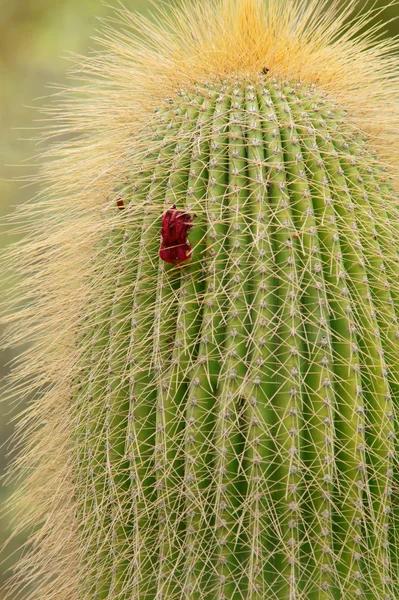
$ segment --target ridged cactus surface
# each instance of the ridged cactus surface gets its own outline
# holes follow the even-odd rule
[[[397,41],[376,41],[364,31],[368,16],[352,22],[347,18],[356,3],[309,0],[201,0],[164,14],[160,26],[118,9],[119,26],[105,25],[101,50],[80,62],[74,73],[81,85],[57,96],[43,137],[55,137],[40,175],[43,191],[13,219],[28,235],[7,251],[4,266],[23,279],[8,304],[9,344],[30,343],[14,369],[8,400],[30,399],[13,436],[21,450],[11,470],[18,485],[9,506],[14,515],[15,533],[28,528],[30,540],[7,590],[9,600],[373,600],[399,600],[399,239],[398,158],[399,104]]]
[[[398,209],[389,180],[368,149],[363,136],[322,92],[289,82],[263,77],[234,79],[195,88],[159,108],[153,122],[142,167],[117,188],[110,210],[122,212],[97,252],[104,254],[80,331],[82,356],[73,399],[77,435],[79,507],[84,518],[81,546],[87,548],[87,572],[81,598],[105,598],[116,589],[120,598],[257,599],[397,598],[398,543],[394,536],[392,498],[395,434],[393,399],[398,394]],[[195,213],[189,236],[192,260],[170,266],[159,258],[161,216],[175,204],[178,218]]]

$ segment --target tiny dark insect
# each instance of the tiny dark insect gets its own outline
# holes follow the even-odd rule
[[[123,201],[119,196],[116,201],[118,208],[121,210],[125,209],[125,206]]]
[[[262,73],[265,74],[267,74],[270,70],[269,68],[265,67],[262,69]]]
[[[192,250],[187,238],[188,231],[193,226],[192,222],[196,214],[190,215],[186,212],[177,209],[175,204],[162,215],[162,227],[160,231],[162,236],[162,241],[159,253],[160,258],[164,261],[170,264],[177,265],[184,263],[191,259]]]

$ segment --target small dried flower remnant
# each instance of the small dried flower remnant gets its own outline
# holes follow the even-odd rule
[[[193,226],[192,223],[195,215],[190,216],[187,212],[176,209],[175,203],[170,210],[169,208],[162,216],[162,226],[161,230],[162,240],[161,247],[159,251],[159,255],[161,259],[170,264],[177,265],[181,264],[191,259],[192,250],[187,238],[188,230]]]
[[[121,210],[125,209],[125,206],[123,201],[122,198],[118,197],[116,201],[116,203],[119,209]]]

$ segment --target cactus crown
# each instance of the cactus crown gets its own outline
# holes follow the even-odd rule
[[[105,51],[85,60],[82,69],[87,86],[74,90],[56,112],[55,134],[74,133],[74,140],[53,147],[42,177],[48,184],[44,198],[19,212],[18,219],[41,216],[45,231],[32,224],[33,239],[7,253],[13,265],[26,274],[19,292],[28,299],[9,335],[13,344],[29,339],[33,344],[13,375],[12,395],[35,390],[38,396],[20,422],[16,437],[24,447],[13,471],[25,479],[12,501],[20,507],[23,525],[39,527],[32,536],[32,547],[19,566],[36,583],[27,593],[18,573],[10,585],[24,597],[70,599],[262,599],[395,598],[398,593],[399,546],[395,498],[399,477],[395,432],[398,398],[398,210],[393,170],[398,165],[393,136],[398,120],[394,42],[374,42],[359,33],[364,21],[343,26],[354,2],[338,15],[338,3],[244,1],[196,4],[167,18],[170,34],[122,10],[123,31],[104,30]],[[174,205],[185,217],[193,258],[188,262],[167,265],[159,255],[161,216]],[[144,42],[131,35],[135,29],[147,35]],[[170,214],[162,226],[171,227]]]

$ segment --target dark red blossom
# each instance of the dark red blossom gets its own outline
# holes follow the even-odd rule
[[[166,210],[162,217],[162,226],[161,230],[162,240],[161,247],[159,251],[159,255],[162,260],[170,264],[176,265],[181,264],[191,259],[192,249],[187,240],[188,230],[193,226],[192,222],[195,216],[190,215],[184,211],[178,210],[174,204],[171,209]]]

